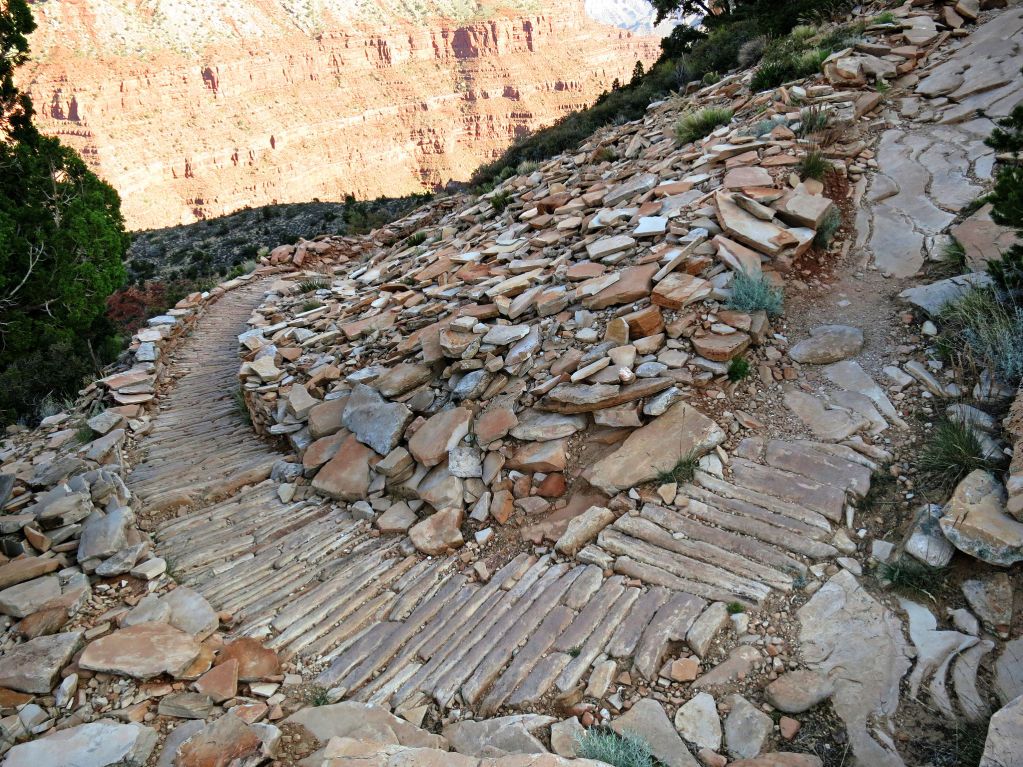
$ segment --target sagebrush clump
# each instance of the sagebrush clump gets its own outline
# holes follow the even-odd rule
[[[783,292],[781,288],[776,287],[762,274],[751,274],[744,272],[737,272],[732,283],[732,292],[727,303],[728,307],[735,310],[745,312],[764,311],[770,316],[777,316],[781,314],[783,309]]]
[[[577,748],[577,755],[582,758],[597,760],[616,767],[654,767],[655,764],[648,744],[640,737],[630,733],[620,736],[612,731],[591,728],[580,738]]]
[[[732,120],[733,114],[732,109],[708,107],[686,115],[682,117],[676,126],[676,136],[680,144],[687,144],[705,137],[715,130],[718,126],[725,125]]]

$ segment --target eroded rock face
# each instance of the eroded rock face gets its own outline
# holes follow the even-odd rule
[[[522,133],[553,122],[564,113],[590,103],[617,78],[626,82],[637,59],[649,64],[660,54],[657,35],[642,36],[592,20],[574,0],[543,3],[542,11],[523,14],[513,2],[485,21],[451,18],[450,5],[430,1],[394,19],[394,6],[383,2],[330,4],[329,10],[298,12],[285,5],[244,3],[185,20],[178,4],[154,18],[141,9],[115,11],[108,0],[89,0],[84,5],[37,8],[38,29],[30,45],[39,56],[23,74],[33,99],[54,108],[38,111],[39,126],[93,159],[100,174],[122,192],[129,228],[152,228],[220,215],[247,205],[336,199],[339,188],[361,199],[415,192],[468,176]],[[218,50],[215,62],[206,59],[206,50]],[[338,141],[338,126],[343,125],[344,141]]]
[[[811,669],[829,677],[834,686],[832,701],[835,711],[845,722],[853,752],[860,762],[881,767],[902,767],[903,761],[897,753],[890,750],[870,732],[867,722],[892,717],[898,707],[900,681],[911,665],[898,617],[870,596],[849,571],[841,571],[830,579],[797,613],[801,624],[800,637],[804,658]]]

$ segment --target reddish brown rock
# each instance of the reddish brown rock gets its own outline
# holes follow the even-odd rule
[[[619,279],[615,282],[594,295],[583,298],[582,305],[589,309],[600,309],[628,303],[649,296],[652,286],[652,278],[659,268],[657,263],[638,266],[630,267],[621,270]]]
[[[563,470],[567,463],[567,440],[561,439],[545,442],[531,443],[522,446],[507,463],[507,467],[525,471],[555,472]]]
[[[237,661],[238,665],[237,677],[239,681],[249,682],[262,680],[280,673],[280,662],[277,655],[273,650],[263,647],[258,640],[248,637],[240,637],[227,644],[217,655],[215,665],[219,666],[233,660]]]
[[[477,418],[473,426],[473,430],[479,445],[486,445],[505,436],[519,422],[517,417],[513,411],[505,407],[491,407]]]
[[[4,589],[54,571],[61,567],[61,563],[57,558],[29,557],[24,557],[8,562],[0,567],[0,589]]]
[[[214,703],[219,703],[234,697],[237,693],[239,663],[237,658],[232,658],[216,666],[202,676],[194,685],[196,691],[209,696]]]
[[[704,336],[691,338],[692,344],[696,352],[707,359],[718,362],[726,362],[739,355],[749,347],[751,340],[746,333],[737,332],[728,335],[710,334]]]
[[[69,619],[68,610],[64,607],[44,607],[21,620],[15,627],[15,631],[24,639],[30,639],[41,636],[54,634],[61,630],[67,623]]]
[[[167,673],[175,677],[187,669],[200,654],[201,647],[191,635],[163,623],[142,623],[118,631],[94,641],[86,647],[79,660],[79,665],[85,669],[145,679]]]
[[[409,538],[418,550],[427,555],[438,556],[460,547],[465,543],[460,530],[464,515],[463,511],[458,508],[448,508],[438,511],[410,528],[408,532]]]
[[[179,746],[174,764],[178,767],[228,767],[258,755],[262,747],[262,742],[255,730],[231,712],[221,717]]]
[[[409,441],[409,450],[418,462],[430,467],[435,466],[446,460],[448,451],[459,443],[467,435],[472,412],[465,408],[451,408],[437,413],[421,425]]]
[[[354,435],[350,435],[345,440],[331,460],[324,465],[317,474],[312,483],[313,488],[329,497],[351,501],[359,500],[365,497],[370,485],[370,465],[377,460],[377,454],[370,448],[359,442]]]

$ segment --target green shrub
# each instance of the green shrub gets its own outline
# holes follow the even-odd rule
[[[690,451],[679,458],[675,465],[670,469],[664,471],[658,472],[657,481],[662,484],[674,482],[680,484],[692,481],[699,463],[699,457],[694,451]]]
[[[311,278],[302,281],[298,285],[298,292],[301,294],[305,294],[329,288],[330,287],[330,283],[323,279]]]
[[[1017,298],[1023,293],[1023,164],[1018,162],[1001,163],[996,174],[994,188],[988,199],[992,204],[992,219],[999,224],[1016,230],[1018,241],[1002,254],[1001,258],[990,261],[987,268],[998,288]],[[1008,117],[998,121],[997,126],[986,143],[998,152],[1012,154],[1018,157],[1023,153],[1023,104],[1015,107]]]
[[[987,289],[973,288],[957,300],[947,305],[940,314],[942,344],[957,363],[990,368],[999,379],[1012,386],[1017,386],[1023,378],[1023,307],[1001,302],[995,292]]]
[[[760,61],[763,56],[768,43],[767,36],[761,35],[746,41],[740,46],[737,58],[738,67],[745,69],[750,67]]]
[[[841,214],[837,208],[833,207],[825,216],[822,220],[816,231],[813,242],[814,246],[823,250],[827,248],[831,243],[841,224]]]
[[[706,137],[718,127],[727,124],[732,119],[733,113],[730,109],[709,107],[684,115],[676,125],[676,137],[680,144],[687,144]]]
[[[530,175],[539,169],[540,165],[538,162],[525,160],[525,161],[520,162],[516,168],[516,174],[526,176]]]
[[[797,169],[800,176],[803,180],[812,179],[822,181],[832,169],[831,163],[819,149],[810,149],[803,157],[797,165]]]
[[[892,24],[896,23],[896,19],[893,13],[889,11],[885,11],[869,21],[870,25],[879,25]]]
[[[612,162],[618,159],[617,154],[613,148],[608,146],[604,146],[597,150],[594,154],[593,159],[595,163]]]
[[[750,375],[751,369],[750,362],[743,357],[735,357],[729,361],[727,375],[728,379],[733,382],[738,382],[745,379]]]
[[[781,314],[783,309],[783,291],[779,288],[774,287],[762,273],[753,275],[740,271],[735,274],[732,285],[732,291],[727,303],[728,307],[735,310],[745,312],[764,311],[771,316],[777,316]]]
[[[727,603],[726,608],[728,613],[732,615],[744,613],[746,611],[746,607],[740,602],[735,601]]]
[[[409,247],[415,247],[421,245],[426,241],[427,237],[426,232],[418,231],[408,237],[405,244]]]
[[[938,423],[929,436],[918,462],[918,468],[929,485],[937,488],[943,493],[947,493],[959,483],[967,474],[976,469],[993,469],[992,463],[985,455],[981,444],[971,428],[965,423],[956,419],[948,419]]]
[[[814,105],[800,111],[800,125],[797,133],[800,137],[805,138],[809,137],[827,128],[830,122],[830,115],[827,110],[817,105]]]
[[[511,202],[512,199],[510,193],[506,192],[501,192],[493,195],[489,201],[497,213],[502,213],[508,206]]]
[[[721,76],[716,72],[707,72],[707,73],[703,75],[701,81],[704,86],[708,86],[713,85],[721,81]]]
[[[627,732],[622,737],[611,731],[591,728],[578,740],[577,755],[581,758],[597,760],[616,767],[654,767],[654,761],[648,744],[640,736]]]
[[[247,405],[243,388],[240,387],[235,389],[232,396],[235,411],[242,419],[246,424],[251,425],[251,415]]]
[[[941,258],[931,263],[928,272],[929,277],[936,279],[943,279],[957,276],[967,272],[965,248],[955,238],[950,238],[948,242],[942,247]]]

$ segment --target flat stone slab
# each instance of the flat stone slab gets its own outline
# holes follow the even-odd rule
[[[843,570],[831,578],[798,612],[803,656],[809,668],[829,678],[835,687],[832,703],[835,712],[845,722],[852,750],[859,762],[878,767],[904,767],[903,759],[869,734],[868,719],[893,717],[898,707],[900,683],[911,663],[899,620],[893,613],[870,596],[849,571]]]
[[[137,723],[121,724],[105,719],[54,732],[42,738],[15,746],[8,752],[5,763],[6,767],[40,767],[62,765],[70,767],[144,767],[157,742],[157,734],[155,730]]]
[[[96,640],[87,646],[79,661],[82,668],[145,679],[166,673],[177,677],[200,655],[201,646],[189,634],[162,623],[142,623],[116,632]]]
[[[974,287],[988,287],[993,284],[990,276],[982,272],[977,272],[950,278],[904,290],[900,293],[899,297],[925,312],[932,317],[936,317],[947,304],[955,301]]]
[[[863,331],[855,327],[839,325],[824,325],[810,329],[810,337],[801,341],[790,349],[789,356],[797,362],[817,365],[837,362],[855,355],[862,349],[864,341]]]
[[[0,657],[0,686],[27,693],[46,694],[50,693],[62,669],[69,661],[82,642],[82,631],[55,634],[36,638],[8,649]]]
[[[715,422],[686,403],[680,401],[650,423],[632,433],[618,449],[587,470],[586,477],[591,484],[612,495],[641,483],[656,479],[659,473],[672,470],[682,457],[703,455],[724,440],[725,433]]]

